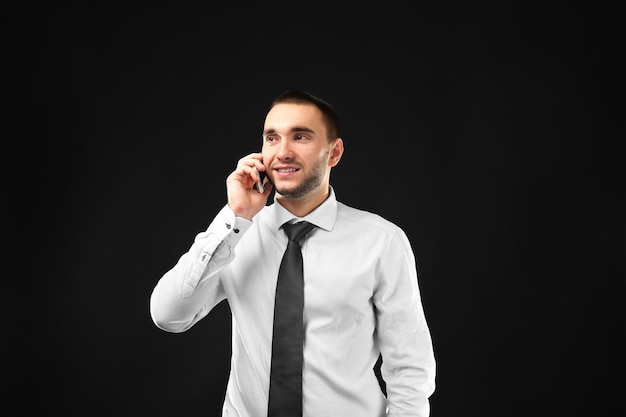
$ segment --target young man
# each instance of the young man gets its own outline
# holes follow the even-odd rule
[[[339,162],[344,151],[336,112],[327,102],[304,91],[286,91],[274,100],[264,121],[262,153],[252,153],[239,160],[236,169],[227,177],[227,203],[211,222],[207,230],[197,235],[190,249],[158,282],[151,296],[151,316],[157,327],[170,332],[183,332],[207,315],[215,305],[226,299],[232,313],[232,351],[231,370],[223,407],[223,416],[275,416],[274,408],[295,417],[285,406],[268,407],[273,394],[273,366],[279,365],[279,359],[272,359],[273,344],[275,303],[279,268],[288,241],[284,223],[307,221],[316,227],[299,241],[303,260],[304,302],[302,324],[303,340],[300,344],[302,363],[297,372],[302,381],[291,384],[293,398],[301,390],[303,399],[297,401],[303,416],[348,416],[369,417],[398,416],[427,417],[430,411],[429,398],[435,389],[435,362],[431,338],[421,302],[414,256],[406,235],[399,227],[375,214],[349,207],[337,201],[330,180],[331,171]],[[381,372],[386,385],[386,395],[382,392],[373,368],[380,354],[383,360]],[[262,193],[258,188],[261,172],[266,174]],[[275,192],[273,204],[266,204],[272,188]],[[276,300],[276,318],[283,317]]]

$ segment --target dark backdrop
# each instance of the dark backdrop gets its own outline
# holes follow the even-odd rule
[[[7,348],[6,395],[27,415],[218,416],[229,368],[230,317],[225,302],[187,333],[174,335],[159,330],[151,323],[148,306],[151,289],[225,203],[225,179],[240,157],[259,148],[263,118],[271,100],[285,88],[304,88],[334,103],[342,118],[346,153],[331,179],[341,202],[383,215],[405,229],[416,253],[424,307],[431,328],[438,365],[437,389],[432,398],[432,417],[467,416],[608,415],[617,394],[624,347],[617,348],[623,310],[625,234],[624,157],[615,144],[624,140],[614,131],[623,124],[623,5],[610,10],[585,3],[483,6],[440,3],[399,8],[339,8],[312,3],[298,6],[180,3],[164,6],[105,3],[95,7],[79,3],[60,6],[51,2],[46,5],[23,4],[4,10],[3,35],[8,108],[2,184],[8,192],[5,251],[8,264],[3,307],[10,332],[2,344]]]

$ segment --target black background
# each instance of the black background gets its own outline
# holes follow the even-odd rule
[[[6,239],[7,270],[3,307],[10,334],[3,339],[8,372],[3,372],[5,394],[21,415],[219,416],[229,367],[230,317],[225,302],[186,334],[166,334],[151,323],[148,306],[151,289],[225,203],[225,179],[240,157],[259,148],[263,120],[271,100],[286,88],[304,88],[334,104],[342,119],[346,153],[330,179],[341,202],[381,214],[406,230],[417,257],[423,302],[432,333],[438,365],[437,389],[432,398],[432,416],[589,416],[612,414],[623,372],[622,320],[625,267],[625,163],[617,143],[622,142],[624,65],[623,6],[607,8],[582,2],[484,5],[447,3],[340,7],[315,3],[245,5],[191,2],[162,5],[51,3],[44,5],[24,3],[5,9],[3,25],[6,118],[3,187],[7,192]]]

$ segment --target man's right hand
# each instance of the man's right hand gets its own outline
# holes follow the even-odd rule
[[[271,183],[266,180],[263,194],[253,187],[260,178],[259,171],[265,171],[265,167],[262,162],[262,153],[252,153],[240,159],[235,170],[228,176],[226,181],[228,202],[229,207],[232,209],[236,216],[250,220],[265,206],[272,188]]]

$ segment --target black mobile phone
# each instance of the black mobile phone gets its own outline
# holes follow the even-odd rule
[[[259,171],[255,166],[255,169],[259,175],[259,179],[260,178],[256,183],[256,187],[259,192],[263,193],[264,191],[264,181],[266,176],[266,172],[264,171]]]

